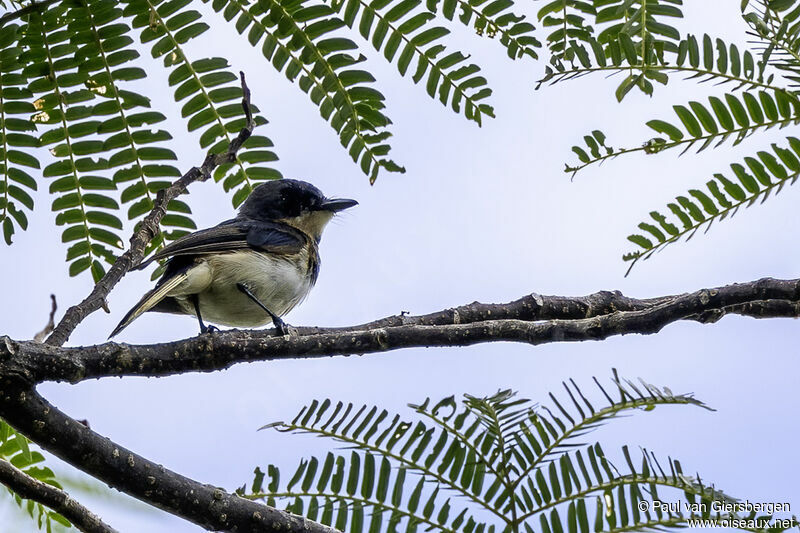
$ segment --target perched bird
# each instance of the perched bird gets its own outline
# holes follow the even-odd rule
[[[305,298],[316,281],[320,265],[318,247],[323,229],[336,213],[358,204],[355,200],[326,198],[319,189],[306,182],[287,179],[266,182],[256,187],[242,205],[237,216],[214,227],[189,234],[174,241],[137,268],[142,269],[154,261],[167,258],[165,272],[154,287],[124,317],[108,338],[115,336],[142,314],[149,311],[197,316],[202,334],[217,328],[203,322],[242,327],[258,327],[272,321],[280,335],[287,332],[281,318]]]

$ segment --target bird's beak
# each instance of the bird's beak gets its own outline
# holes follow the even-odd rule
[[[350,199],[339,199],[333,198],[331,199],[326,199],[322,202],[321,207],[322,210],[326,210],[335,213],[347,209],[356,205],[359,205],[357,201]]]

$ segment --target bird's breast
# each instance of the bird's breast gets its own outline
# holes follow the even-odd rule
[[[196,267],[202,274],[203,280],[208,280],[207,286],[196,292],[203,321],[237,327],[255,327],[265,325],[271,321],[270,316],[238,288],[236,284],[243,284],[273,313],[279,316],[286,314],[306,297],[314,283],[316,276],[316,262],[307,251],[289,255],[271,254],[250,250],[210,255],[200,259]],[[189,298],[179,298],[184,309],[191,314],[195,313]]]

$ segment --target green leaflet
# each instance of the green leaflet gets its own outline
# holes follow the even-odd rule
[[[452,397],[410,405],[419,421],[406,420],[373,406],[356,407],[342,402],[314,401],[302,409],[292,422],[266,425],[281,432],[304,433],[325,437],[351,450],[341,454],[330,452],[322,459],[302,460],[287,484],[279,484],[279,468],[270,464],[268,471],[275,482],[264,490],[264,474],[258,469],[250,492],[245,484],[237,491],[242,497],[286,504],[286,509],[342,530],[377,532],[420,529],[450,532],[501,531],[533,531],[531,523],[545,531],[588,531],[591,511],[599,501],[599,512],[592,516],[598,531],[682,527],[692,515],[685,512],[666,514],[640,510],[639,502],[658,497],[656,491],[703,502],[730,497],[684,474],[679,462],[670,459],[662,465],[646,449],[637,465],[626,446],[620,450],[628,472],[613,466],[600,445],[580,442],[589,430],[631,411],[648,411],[666,404],[706,406],[688,395],[677,395],[644,382],[636,383],[620,379],[615,372],[610,392],[597,383],[601,401],[586,395],[574,382],[564,383],[566,393],[561,400],[551,393],[549,405],[541,408],[507,390],[485,398],[466,395],[459,401]]]

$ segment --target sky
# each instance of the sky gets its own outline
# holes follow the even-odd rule
[[[697,85],[675,76],[651,98],[634,92],[620,105],[613,97],[619,78],[590,77],[534,91],[544,65],[527,59],[511,61],[496,42],[477,38],[454,25],[453,45],[469,51],[489,79],[496,116],[479,127],[450,111],[372,54],[367,68],[377,76],[393,122],[392,157],[407,168],[406,174],[382,174],[372,187],[302,92],[288,83],[220,18],[213,29],[187,48],[195,58],[224,55],[247,74],[254,101],[270,121],[260,132],[275,141],[282,175],[312,182],[328,195],[358,199],[360,205],[334,220],[322,237],[322,271],[310,298],[284,318],[291,325],[347,326],[406,311],[417,315],[471,302],[507,302],[531,293],[578,296],[601,290],[619,290],[630,296],[645,298],[770,277],[797,278],[800,254],[796,245],[798,189],[792,187],[683,244],[676,245],[637,265],[627,278],[621,255],[631,248],[624,238],[653,210],[729,168],[729,164],[785,138],[787,131],[775,131],[700,154],[631,155],[589,168],[570,180],[563,163],[574,161],[569,148],[594,128],[604,130],[611,145],[636,145],[654,136],[643,124],[652,118],[673,119],[671,106],[705,94],[722,94],[725,88]],[[38,387],[46,398],[75,418],[88,420],[95,431],[188,477],[232,490],[251,480],[254,467],[277,463],[288,474],[301,458],[326,450],[327,443],[311,438],[256,430],[270,421],[291,419],[303,405],[324,398],[377,405],[409,415],[406,403],[463,394],[486,395],[507,387],[542,403],[569,378],[593,393],[592,375],[608,384],[613,367],[623,376],[694,394],[716,411],[681,406],[660,408],[614,422],[591,435],[609,451],[626,444],[674,458],[730,494],[758,502],[788,502],[799,515],[797,432],[798,322],[728,317],[715,324],[677,323],[651,336],[628,335],[603,341],[536,346],[499,342],[464,348],[409,349],[362,356],[242,364],[225,371],[160,378],[109,378],[72,385],[47,383]],[[17,233],[14,246],[0,248],[0,277],[5,280],[0,333],[19,339],[32,337],[46,322],[50,293],[56,294],[61,312],[89,293],[90,277],[69,278],[59,231],[54,230],[45,186],[41,188],[29,231]],[[81,494],[81,500],[121,531],[199,532],[195,525],[120,498]],[[128,274],[109,296],[110,314],[94,313],[71,335],[70,346],[100,343],[149,286],[149,271]],[[681,28],[745,43],[744,27],[735,4],[690,1]],[[130,343],[157,343],[197,335],[195,318],[147,314],[130,326],[117,340]],[[187,198],[200,228],[234,216],[230,201],[216,183],[193,184]],[[203,154],[175,116],[171,117],[179,169],[201,163]],[[147,79],[156,109],[175,114],[166,83],[167,70],[150,62]],[[51,458],[58,471],[72,476],[73,469]],[[219,17],[204,4],[197,6],[209,19]]]

